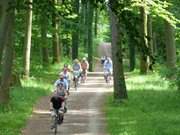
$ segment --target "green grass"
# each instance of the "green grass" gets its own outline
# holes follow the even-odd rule
[[[108,132],[112,135],[180,135],[180,130],[179,126],[180,124],[180,95],[179,91],[178,91],[173,88],[169,87],[169,82],[163,79],[157,74],[150,74],[145,76],[141,76],[136,73],[130,73],[127,77],[127,83],[128,93],[129,99],[123,103],[117,103],[113,102],[113,96],[108,97],[106,112],[108,125]]]
[[[59,65],[54,65],[45,69],[41,67],[33,67],[32,75],[30,79],[28,81],[22,80],[22,87],[16,87],[12,88],[10,94],[11,98],[9,104],[5,106],[0,106],[0,135],[20,135],[21,130],[25,125],[27,120],[30,116],[31,115],[33,106],[41,96],[43,96],[47,95],[51,92],[54,81],[57,79],[59,70],[62,65],[63,64]]]

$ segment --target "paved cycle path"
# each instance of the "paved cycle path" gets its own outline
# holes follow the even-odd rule
[[[80,85],[80,86],[76,92],[73,87],[72,89],[71,87],[71,92],[67,102],[68,104],[68,111],[65,115],[63,124],[58,127],[58,134],[61,135],[107,135],[106,130],[106,122],[105,115],[103,110],[105,102],[106,95],[110,93],[112,90],[112,84],[106,84],[103,77],[103,73],[99,72],[92,72],[94,73],[89,73],[88,79],[86,83]],[[27,125],[22,131],[22,135],[52,135],[53,133],[51,129],[50,130],[51,121],[49,109],[49,100],[51,96],[49,96],[41,98],[34,108],[33,113],[30,119],[28,120]]]

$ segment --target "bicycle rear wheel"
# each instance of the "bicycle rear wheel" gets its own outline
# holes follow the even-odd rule
[[[57,133],[58,123],[58,115],[57,117],[56,115],[55,119],[54,123],[55,121],[54,126],[54,135],[58,134]]]

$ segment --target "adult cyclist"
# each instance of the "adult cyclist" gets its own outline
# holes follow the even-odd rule
[[[73,80],[75,80],[75,77],[77,77],[79,81],[79,78],[81,75],[82,70],[81,65],[78,59],[75,59],[72,67],[73,71],[73,76],[74,76]]]
[[[108,57],[104,62],[103,66],[104,72],[104,74],[106,74],[110,76],[110,80],[111,78],[112,73],[113,69],[113,66],[112,61],[110,57]]]
[[[81,76],[83,81],[85,82],[87,78],[87,72],[89,68],[89,64],[85,57],[84,57],[81,62],[82,72]]]

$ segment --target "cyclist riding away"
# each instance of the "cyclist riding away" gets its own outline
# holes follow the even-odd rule
[[[64,68],[63,72],[60,73],[62,74],[64,79],[67,80],[68,86],[68,90],[67,91],[69,96],[70,83],[71,77],[69,70],[65,69]]]
[[[87,78],[87,72],[89,68],[89,64],[85,57],[82,59],[81,65],[82,69],[82,76],[81,76],[83,81],[85,82]]]
[[[111,58],[108,57],[107,60],[104,61],[104,66],[103,64],[104,68],[103,66],[104,70],[104,74],[106,75],[106,73],[109,77],[112,75],[113,67]],[[112,78],[110,78],[110,79],[111,79]]]
[[[82,71],[81,65],[78,59],[75,59],[72,67],[73,68],[73,72],[74,78],[73,79],[74,81],[76,76],[77,76],[78,80],[81,75],[81,71]]]

